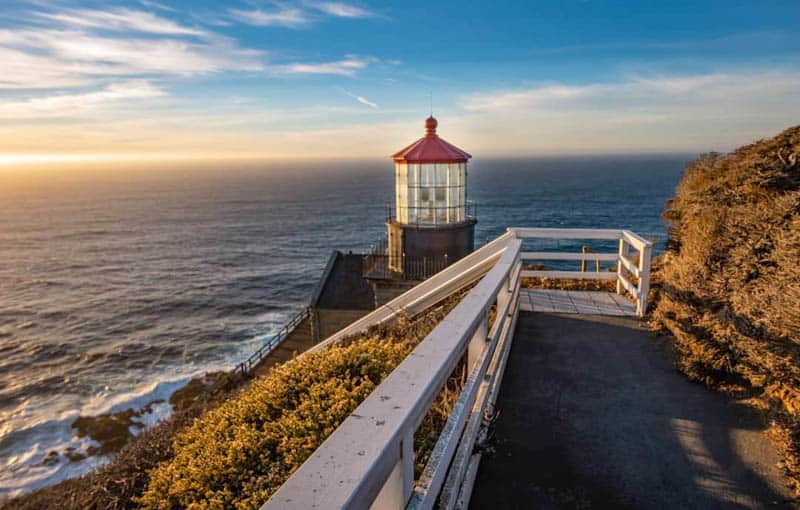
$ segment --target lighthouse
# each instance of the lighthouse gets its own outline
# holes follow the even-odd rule
[[[424,136],[393,155],[395,178],[395,200],[386,217],[387,236],[371,246],[369,253],[358,253],[333,251],[309,305],[310,336],[308,342],[316,343],[412,288],[419,283],[470,253],[474,246],[474,229],[477,222],[474,209],[467,200],[467,164],[472,155],[438,137],[438,121],[431,116],[424,121]]]
[[[387,217],[388,267],[391,272],[405,279],[424,279],[471,252],[474,246],[474,228],[477,221],[473,209],[467,202],[467,164],[472,155],[441,138],[437,133],[438,121],[432,115],[424,121],[424,136],[391,156],[395,165],[395,212]]]

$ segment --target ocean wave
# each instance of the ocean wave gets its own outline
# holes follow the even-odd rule
[[[163,368],[160,375],[149,378],[148,382],[124,391],[102,390],[88,398],[72,397],[77,405],[68,410],[59,411],[55,401],[49,399],[37,402],[30,399],[21,402],[15,411],[5,413],[0,422],[0,497],[13,497],[66,479],[84,474],[108,461],[110,456],[86,456],[85,451],[101,446],[87,437],[79,438],[72,425],[79,416],[93,416],[108,415],[131,409],[136,411],[147,410],[135,419],[145,427],[131,427],[130,432],[134,435],[168,417],[172,410],[169,400],[173,393],[185,386],[191,380],[210,372],[232,369],[236,363],[251,353],[272,335],[258,335],[241,344],[230,356],[212,363],[194,365],[186,364]],[[65,395],[55,397],[63,402]],[[276,330],[279,326],[275,325],[268,330]]]

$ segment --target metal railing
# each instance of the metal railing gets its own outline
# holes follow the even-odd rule
[[[366,278],[381,279],[414,280],[424,280],[449,266],[453,262],[447,253],[439,257],[409,257],[404,254],[392,257],[389,253],[388,239],[382,238],[379,242],[371,245],[368,253],[363,256],[362,267],[362,276]]]
[[[322,342],[302,355],[320,350],[368,327],[389,321],[399,314],[413,316],[473,282],[479,280],[460,302],[323,443],[263,506],[261,510],[324,508],[366,509],[371,508],[416,509],[467,508],[481,455],[474,445],[487,431],[486,416],[492,416],[509,353],[518,314],[521,278],[527,276],[583,278],[603,273],[583,273],[576,271],[523,271],[524,259],[585,260],[616,260],[621,274],[608,273],[635,297],[642,310],[646,305],[651,243],[626,230],[601,230],[509,229],[508,232]],[[467,379],[419,480],[414,480],[414,433],[449,377],[464,357],[467,364]],[[621,251],[615,254],[536,252],[522,252],[524,238],[618,239]],[[623,270],[636,274],[638,281],[635,295],[627,285]],[[640,251],[637,264],[633,264],[627,256],[628,247]],[[489,313],[493,307],[497,310],[494,322],[490,324]]]
[[[397,208],[397,215],[392,205],[386,204],[386,222],[397,221],[406,224],[418,226],[434,226],[448,224],[454,224],[470,220],[477,220],[478,214],[478,208],[477,204],[469,200],[465,204],[458,206],[401,206]],[[404,216],[408,219],[402,221],[398,218]]]
[[[267,356],[297,328],[309,315],[309,308],[304,308],[283,325],[277,333],[271,336],[268,336],[264,344],[260,346],[258,350],[234,368],[234,373],[246,375]]]
[[[382,279],[423,280],[439,272],[449,266],[451,262],[447,254],[440,257],[408,257],[403,255],[396,261],[391,260],[389,255],[371,254],[363,256],[362,275],[367,278]],[[402,271],[395,270],[402,266]]]

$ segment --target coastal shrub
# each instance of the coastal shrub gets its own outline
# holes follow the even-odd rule
[[[411,350],[411,343],[372,339],[329,348],[275,368],[269,376],[257,380],[237,397],[208,413],[175,438],[174,457],[154,470],[147,490],[139,501],[144,509],[171,509],[258,508]]]
[[[402,317],[396,323],[372,328],[316,353],[311,353],[272,369],[268,375],[255,381],[236,396],[198,419],[189,427],[175,436],[172,446],[173,456],[150,471],[150,482],[142,496],[134,499],[145,510],[186,509],[258,509],[282,484],[463,297],[463,291],[412,321]],[[463,369],[458,368],[415,434],[416,471],[420,472],[456,398]]]
[[[198,463],[185,462],[186,472],[178,469],[177,455],[179,451],[197,451],[220,454],[227,448],[227,442],[246,441],[257,438],[247,426],[241,426],[226,435],[206,438],[193,434],[197,442],[212,441],[216,446],[192,445],[187,432],[199,422],[208,419],[214,409],[224,405],[232,414],[237,408],[238,395],[248,391],[251,383],[266,380],[246,381],[221,371],[193,381],[170,398],[175,411],[168,419],[134,437],[111,461],[82,477],[63,481],[18,497],[0,501],[0,510],[38,510],[44,508],[59,508],[65,510],[120,510],[144,507],[157,508],[185,507],[177,502],[177,492],[156,491],[159,482],[151,481],[155,476],[171,477],[189,492],[193,487],[190,477],[202,472],[203,466]],[[367,341],[375,343],[374,347],[381,348],[394,344],[409,351],[425,337],[458,303],[469,289],[465,289],[432,307],[412,320],[402,316],[392,323],[377,326],[343,340],[339,347],[343,348]],[[347,414],[343,410],[358,403],[341,398],[342,394],[330,391],[332,387],[320,387],[304,408],[308,412],[316,412],[314,404],[322,408],[335,404],[331,416],[338,413],[338,419],[328,421],[322,433],[308,435],[298,427],[290,430],[297,435],[287,438],[286,444],[292,446],[288,462],[294,463],[291,469],[269,473],[272,490],[278,487],[314,448]],[[416,471],[421,471],[458,395],[463,377],[463,366],[459,366],[441,391],[431,410],[424,418],[415,435]],[[218,487],[206,484],[187,507],[196,508],[235,508],[233,493],[217,492]],[[350,388],[347,393],[360,401],[370,392],[357,393]],[[239,508],[250,508],[257,504],[253,500],[239,503]],[[291,388],[294,380],[283,378],[281,385]],[[299,401],[304,394],[294,391],[293,399]],[[265,378],[279,377],[279,371],[272,371]],[[264,413],[275,412],[274,407],[266,406]],[[374,379],[375,373],[367,370],[364,374]],[[233,479],[244,479],[233,470]],[[205,484],[213,481],[214,477],[205,477]],[[317,367],[309,366],[307,372],[313,372]],[[251,397],[249,403],[257,402]]]
[[[733,390],[753,398],[786,428],[779,436],[785,438],[786,466],[797,481],[800,470],[799,453],[800,420],[800,167],[787,163],[789,154],[800,153],[800,130],[800,126],[788,129],[772,139],[760,141],[741,148],[728,155],[707,154],[688,164],[673,199],[668,202],[664,216],[670,225],[667,251],[655,264],[654,285],[657,289],[653,317],[656,325],[669,331],[674,336],[679,368],[692,378],[714,387]]]

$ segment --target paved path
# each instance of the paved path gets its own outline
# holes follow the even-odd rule
[[[764,425],[750,409],[693,383],[675,371],[664,343],[643,329],[639,322],[632,318],[521,313],[498,401],[499,416],[495,424],[494,451],[483,456],[471,501],[471,508],[639,508],[690,509],[786,508],[789,492],[776,464],[780,459],[764,434]]]

